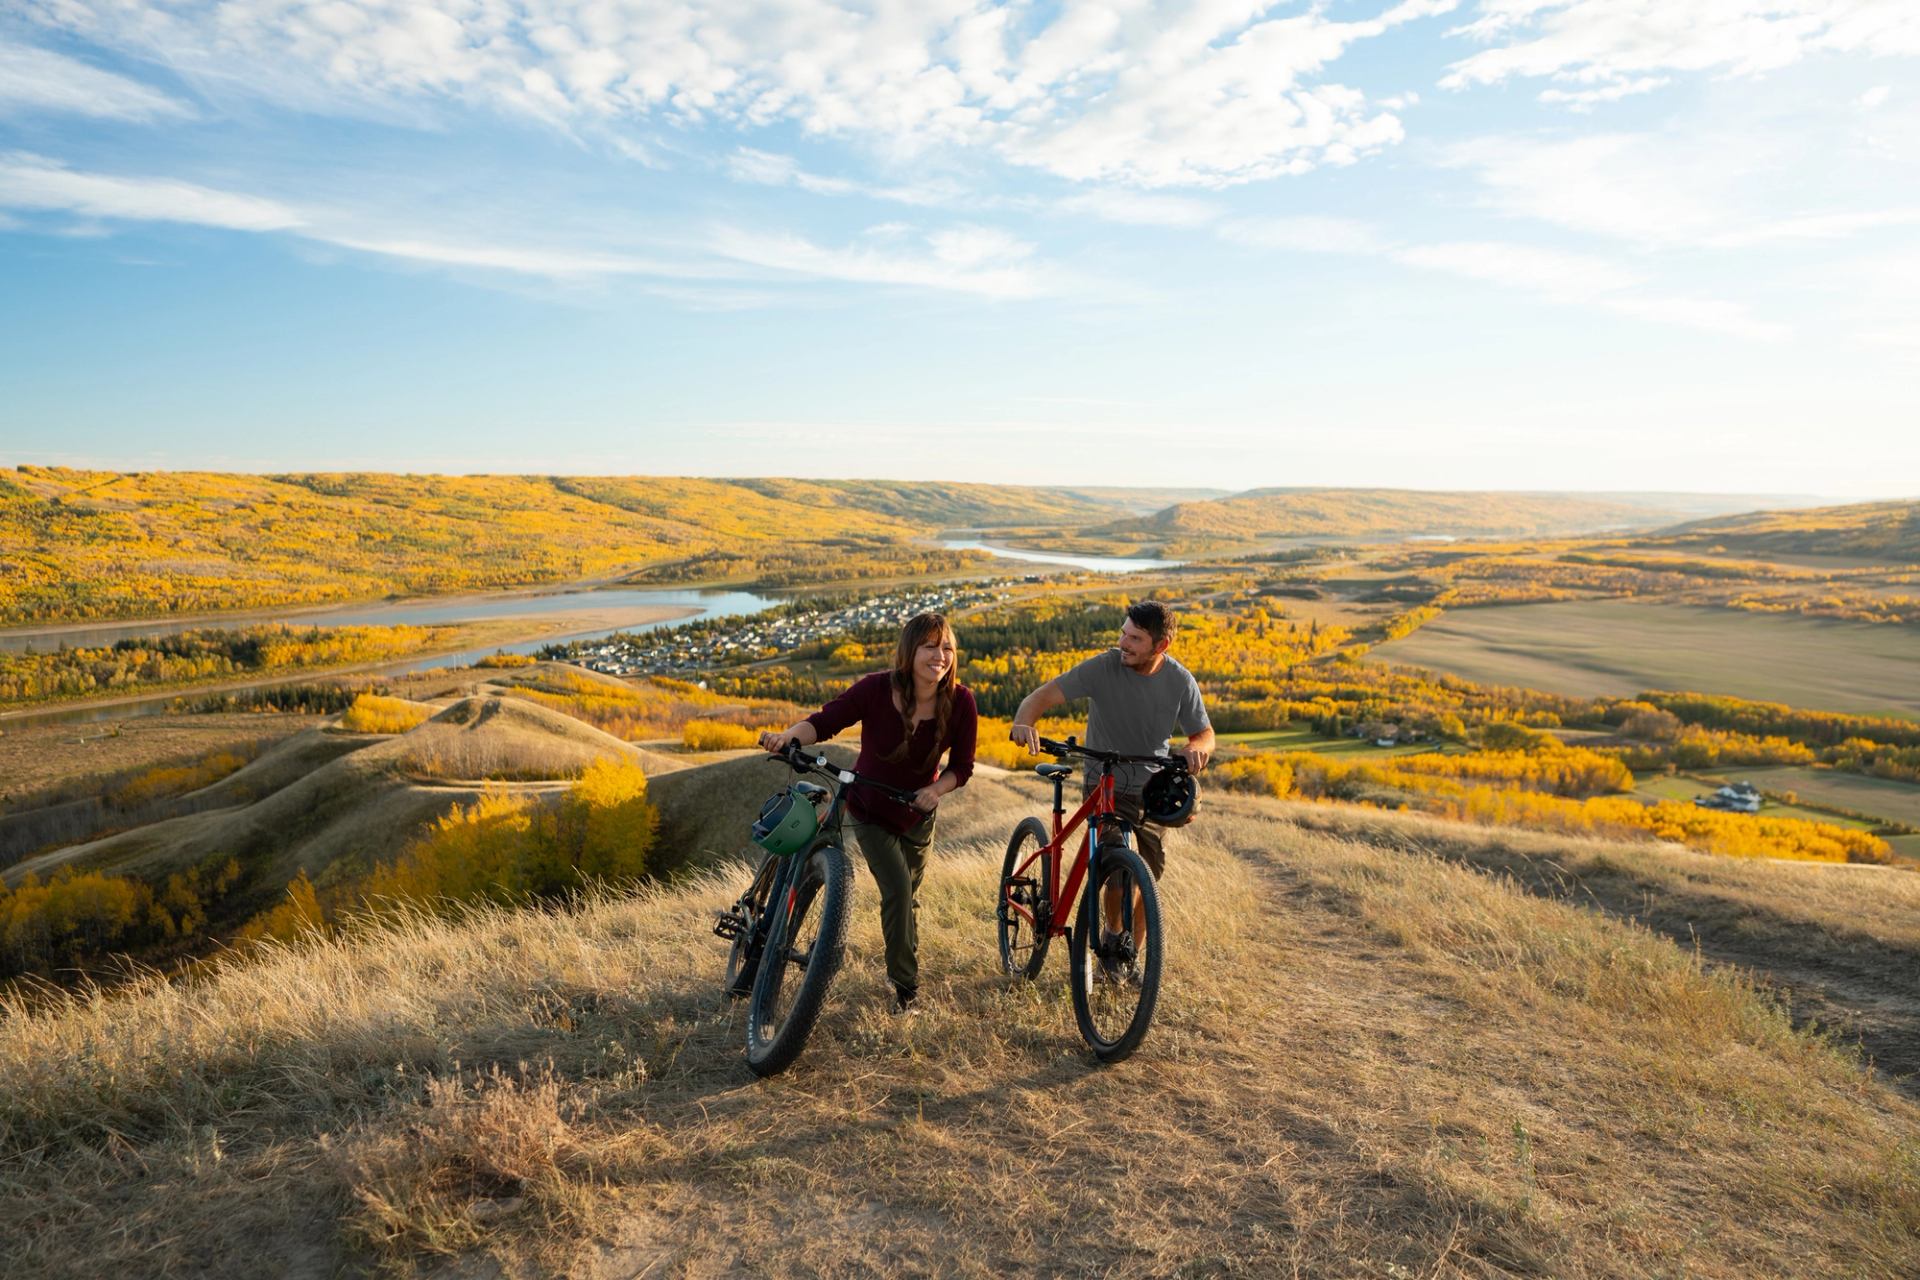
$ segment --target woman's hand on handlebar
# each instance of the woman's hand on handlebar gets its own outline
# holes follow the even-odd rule
[[[759,740],[759,745],[768,752],[776,755],[785,752],[789,746],[799,740],[793,732],[768,730],[762,733]]]
[[[931,784],[914,792],[909,802],[910,807],[923,813],[932,814],[937,808],[944,793],[936,786]]]

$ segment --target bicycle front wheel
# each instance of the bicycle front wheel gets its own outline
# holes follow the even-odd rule
[[[1162,926],[1157,887],[1142,858],[1125,844],[1103,842],[1093,851],[1088,883],[1082,896],[1071,941],[1071,994],[1082,1036],[1102,1063],[1125,1059],[1138,1047],[1148,1030],[1156,1004],[1162,969]]]
[[[1000,959],[1004,972],[1029,979],[1039,974],[1050,942],[1053,911],[1052,895],[1054,857],[1045,826],[1037,819],[1030,817],[1021,821],[1012,834],[1004,860],[996,911]]]
[[[747,1063],[756,1074],[768,1077],[785,1069],[799,1055],[823,1007],[827,990],[842,961],[852,887],[850,862],[842,849],[826,844],[807,853],[783,900],[776,897],[773,920],[754,982],[748,1020]]]

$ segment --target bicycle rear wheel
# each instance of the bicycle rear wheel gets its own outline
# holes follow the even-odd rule
[[[763,860],[751,886],[723,915],[723,925],[732,930],[730,949],[723,977],[723,989],[730,998],[742,998],[750,993],[764,946],[769,919],[768,905],[781,861],[769,853]]]
[[[1053,904],[1051,899],[1054,859],[1046,829],[1037,818],[1022,819],[1011,836],[1003,864],[996,907],[1000,959],[1004,972],[1032,979],[1040,971],[1050,942]]]
[[[786,1069],[800,1053],[822,1009],[827,990],[842,961],[851,893],[851,864],[842,849],[824,844],[807,853],[783,900],[775,898],[773,920],[754,982],[748,1020],[747,1064],[758,1075],[769,1076]]]
[[[1129,847],[1107,838],[1093,851],[1088,882],[1082,896],[1071,941],[1071,991],[1076,1017],[1083,1037],[1101,1062],[1116,1062],[1132,1054],[1147,1034],[1157,1000],[1162,964],[1162,929],[1157,887],[1143,860]]]

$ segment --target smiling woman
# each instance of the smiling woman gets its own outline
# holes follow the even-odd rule
[[[937,810],[943,797],[966,784],[973,771],[978,718],[971,690],[956,681],[959,657],[955,632],[943,614],[925,612],[908,620],[898,637],[892,670],[865,676],[819,711],[783,731],[763,734],[760,744],[771,752],[826,741],[858,723],[862,744],[854,771],[863,777],[913,794],[912,804],[855,787],[849,794],[850,826],[879,887],[888,972],[900,1012],[913,1007],[920,981],[917,947],[917,898],[933,839]]]

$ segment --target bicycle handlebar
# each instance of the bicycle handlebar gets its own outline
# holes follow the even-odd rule
[[[1188,764],[1183,756],[1145,756],[1108,752],[1087,747],[1070,738],[1063,742],[1042,737],[1038,739],[1042,751],[1058,758],[1076,755],[1110,764],[1129,764],[1152,765],[1183,772],[1188,771]]]
[[[912,803],[918,792],[914,790],[905,790],[840,768],[822,753],[807,754],[805,746],[796,741],[791,741],[780,751],[770,753],[770,760],[786,764],[797,772],[805,773],[812,772],[831,777],[843,785],[862,785],[879,790],[898,802],[923,813]]]

